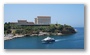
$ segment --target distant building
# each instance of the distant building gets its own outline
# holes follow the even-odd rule
[[[37,16],[37,18],[35,18],[35,24],[47,25],[51,24],[51,17],[49,16]]]
[[[27,22],[27,20],[18,20],[18,22],[9,22],[12,24],[23,25],[34,25],[34,22]]]
[[[51,24],[51,17],[49,16],[37,16],[37,18],[35,18],[35,23],[33,22],[27,22],[27,20],[18,20],[18,22],[10,22],[11,24],[15,24],[24,26],[28,25],[26,26],[47,26]]]
[[[18,25],[27,25],[27,20],[18,20]]]
[[[27,22],[27,20],[18,20],[18,25],[34,25],[34,22]]]
[[[35,18],[35,24],[37,24],[37,18]]]

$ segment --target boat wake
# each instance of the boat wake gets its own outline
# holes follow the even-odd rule
[[[83,40],[85,39],[56,39],[55,42],[64,41],[74,41]]]
[[[59,39],[55,40],[55,42],[67,40],[65,39]]]

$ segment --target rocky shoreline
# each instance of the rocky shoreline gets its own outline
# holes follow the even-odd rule
[[[28,34],[18,34],[12,35],[14,34],[8,34],[4,36],[4,40],[10,40],[16,38],[28,36],[49,36],[54,35],[52,36],[57,35],[58,36],[65,35],[67,34],[59,33],[53,33],[43,32],[39,32],[39,34],[30,34],[32,35]],[[68,33],[71,34],[75,34],[73,33]],[[77,32],[76,28],[75,31],[76,32]]]
[[[16,34],[15,37],[13,34],[9,34],[4,36],[4,40],[10,40],[16,38],[28,36],[50,36],[50,34],[46,32],[42,32],[38,34],[33,34],[29,35],[25,34],[26,35],[20,35]],[[52,35],[59,35],[59,36],[64,34],[60,33],[52,33]]]
[[[9,37],[5,36],[4,35],[4,40],[10,40],[15,38],[24,37],[24,35],[19,35],[15,36],[7,36]]]

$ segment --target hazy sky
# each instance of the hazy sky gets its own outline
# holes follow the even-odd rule
[[[38,16],[51,16],[51,23],[56,23],[56,22],[60,24],[66,24],[70,25],[74,27],[84,27],[84,5],[82,4],[5,4],[4,7],[4,22],[17,22],[17,20],[25,20],[29,21],[34,22],[34,18],[36,18]]]

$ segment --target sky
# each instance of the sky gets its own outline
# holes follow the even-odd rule
[[[63,24],[61,25],[65,24],[70,25],[74,27],[84,27],[84,4],[4,4],[4,22],[17,22],[17,20],[26,20],[30,22],[34,22],[34,18],[36,18],[38,16],[51,16],[51,23],[54,24],[58,23],[59,24]]]

